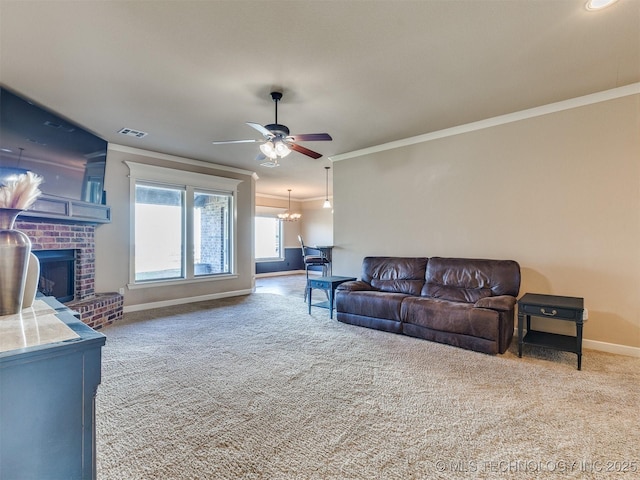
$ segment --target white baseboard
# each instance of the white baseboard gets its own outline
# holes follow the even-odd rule
[[[126,306],[123,308],[123,312],[126,313],[171,306],[183,304],[224,298],[237,296],[248,295],[254,292],[251,288],[250,289],[242,290],[212,294],[202,295],[194,297],[181,298],[169,300]]]
[[[640,358],[640,347],[635,347],[629,346],[598,341],[586,339],[583,339],[583,348],[587,348],[600,351],[617,354],[629,356],[636,357]]]
[[[270,272],[258,274],[255,275],[255,278],[262,278],[280,276],[298,274],[305,274],[305,270],[291,270],[289,271],[284,271]]]

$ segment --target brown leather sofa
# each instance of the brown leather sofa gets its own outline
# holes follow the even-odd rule
[[[504,353],[511,343],[514,331],[514,310],[520,286],[520,268],[517,262],[510,260],[488,260],[484,259],[403,257],[367,257],[363,260],[361,280],[342,283],[336,290],[336,301],[337,321],[421,338],[490,354]]]

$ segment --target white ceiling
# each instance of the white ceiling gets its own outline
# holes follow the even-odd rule
[[[296,200],[325,196],[325,166],[332,165],[328,157],[458,125],[626,85],[640,81],[640,0],[621,0],[599,13],[585,10],[584,0],[254,1],[0,1],[0,83],[115,143],[237,167],[258,172],[257,192],[286,197],[288,187]],[[329,132],[334,142],[309,142],[302,144],[325,155],[317,161],[295,152],[281,161],[280,168],[270,169],[257,165],[258,144],[212,145],[213,140],[261,138],[245,121],[267,124],[274,122],[274,107],[268,92],[276,89],[284,92],[277,119],[295,133]],[[138,140],[117,133],[123,126],[150,133]]]

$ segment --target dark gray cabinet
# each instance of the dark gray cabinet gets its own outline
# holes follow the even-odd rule
[[[96,475],[95,428],[95,396],[101,380],[101,349],[107,338],[90,328],[73,316],[71,311],[53,299],[46,298],[46,302],[57,310],[56,316],[79,336],[73,339],[11,350],[0,353],[0,480],[24,479],[55,480],[94,479]]]

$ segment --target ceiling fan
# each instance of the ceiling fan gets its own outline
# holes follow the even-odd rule
[[[261,161],[268,157],[277,165],[277,158],[283,158],[293,151],[303,154],[315,159],[321,158],[322,154],[311,150],[298,144],[298,142],[311,141],[331,141],[332,137],[326,133],[319,133],[290,135],[290,130],[284,125],[278,123],[277,110],[278,103],[282,98],[283,94],[280,92],[271,92],[271,97],[275,104],[275,123],[263,126],[257,123],[249,122],[245,123],[263,135],[264,140],[256,139],[240,140],[218,141],[211,142],[215,144],[252,143],[265,141],[260,146],[261,154],[258,155],[257,160]]]

